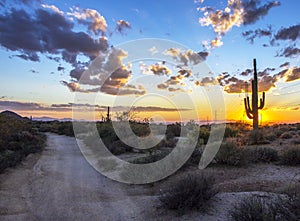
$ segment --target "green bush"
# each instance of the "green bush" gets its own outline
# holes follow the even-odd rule
[[[218,192],[214,186],[214,178],[210,175],[205,173],[201,173],[200,176],[195,175],[191,174],[187,175],[178,181],[172,183],[168,186],[164,192],[161,192],[159,198],[164,208],[172,210],[176,210],[177,212],[182,213],[192,209],[197,209],[201,211],[205,211],[208,207],[210,199]]]
[[[300,165],[300,148],[299,146],[295,146],[293,147],[288,147],[287,149],[283,150],[283,152],[281,156],[281,164],[285,165],[289,165],[293,166]]]
[[[222,143],[218,152],[215,158],[215,161],[219,164],[223,164],[233,166],[243,166],[247,164],[246,156],[243,149],[237,146],[238,145],[234,142],[225,142],[223,143]]]
[[[250,147],[246,149],[245,148],[245,153],[250,161],[255,163],[259,162],[268,163],[278,161],[279,159],[278,151],[272,148],[268,147]]]

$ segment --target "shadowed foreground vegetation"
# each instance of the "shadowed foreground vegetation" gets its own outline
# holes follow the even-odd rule
[[[18,163],[25,157],[29,154],[41,151],[45,145],[46,137],[45,135],[38,132],[37,128],[35,128],[33,122],[28,119],[19,116],[11,112],[2,112],[0,115],[0,172],[2,172],[8,167],[14,166]]]

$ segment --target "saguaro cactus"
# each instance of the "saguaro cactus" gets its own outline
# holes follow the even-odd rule
[[[248,98],[244,98],[244,102],[246,113],[248,118],[253,120],[253,130],[257,130],[258,128],[258,110],[263,108],[265,104],[265,92],[263,92],[262,97],[261,99],[260,97],[260,104],[258,104],[258,85],[257,74],[256,63],[256,59],[253,60],[254,70],[254,78],[252,81],[252,108],[250,105],[249,96],[246,97]]]
[[[107,110],[107,116],[106,120],[108,123],[111,119],[110,118],[110,107],[108,105]]]

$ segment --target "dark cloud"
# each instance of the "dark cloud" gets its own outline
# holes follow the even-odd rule
[[[28,14],[24,9],[18,10],[14,8],[0,16],[0,43],[3,47],[8,49],[8,50],[21,52],[21,55],[16,55],[26,60],[39,61],[38,53],[42,53],[57,54],[62,52],[74,54],[82,53],[88,56],[93,55],[98,55],[100,51],[105,51],[108,46],[107,40],[104,36],[97,39],[94,39],[84,32],[77,32],[73,31],[74,24],[68,19],[59,14],[46,11],[47,10],[39,9],[32,14]]]
[[[65,67],[59,66],[57,68],[58,71],[64,71],[65,69]]]
[[[222,10],[218,9],[213,9],[210,7],[204,7],[197,9],[202,12],[203,12],[204,16],[198,20],[202,26],[213,26],[214,32],[218,35],[210,43],[206,42],[205,45],[211,48],[218,47],[223,45],[222,38],[225,34],[235,26],[246,25],[252,24],[256,22],[263,17],[267,15],[270,9],[281,4],[277,1],[274,1],[261,5],[261,1],[257,0],[239,1],[241,0],[233,1],[229,0],[226,8]],[[257,34],[269,34],[262,31],[258,31]],[[246,35],[254,35],[251,31],[250,33],[246,33]]]
[[[289,66],[290,64],[290,62],[286,62],[282,64],[278,67],[282,68],[285,68]]]
[[[247,38],[245,39],[251,42],[250,43],[254,44],[254,39],[258,37],[260,38],[263,37],[270,37],[271,39],[273,32],[271,29],[271,27],[267,28],[269,29],[259,29],[247,31],[242,33],[243,37]]]
[[[54,112],[70,111],[74,108],[80,109],[84,111],[88,110],[101,111],[106,111],[108,106],[94,104],[82,103],[75,103],[57,104],[45,105],[45,104],[25,102],[13,101],[4,101],[0,100],[0,109],[8,109],[18,111],[56,111]],[[129,109],[133,109],[137,112],[167,112],[188,111],[191,109],[183,108],[173,108],[153,106],[136,106],[132,107],[124,106],[114,106],[110,108],[112,112],[120,111],[125,111]]]
[[[237,78],[236,77],[233,77],[229,78],[226,82],[226,83],[224,87],[224,91],[228,93],[240,93],[244,92],[245,85],[245,81]]]
[[[202,52],[198,52],[198,54],[202,59],[204,62],[209,55],[209,52],[205,51],[200,51]]]
[[[179,77],[181,76],[187,78],[191,77],[192,75],[192,71],[191,70],[181,69],[177,72]]]
[[[296,47],[290,46],[284,49],[283,50],[279,56],[288,57],[293,58],[291,57],[296,57],[300,55],[300,49]]]
[[[142,72],[145,73],[151,73],[155,75],[164,76],[162,75],[167,75],[171,74],[171,70],[165,65],[158,63],[156,64],[150,65],[142,69]]]
[[[36,74],[39,73],[39,72],[34,69],[32,69],[28,70],[32,73]]]
[[[40,61],[39,57],[36,53],[32,53],[28,52],[27,54],[23,54],[15,55],[10,56],[10,58],[14,57],[18,57],[25,60],[29,61],[38,62]]]
[[[249,69],[247,69],[239,74],[242,76],[247,76],[253,73],[253,70]]]
[[[292,26],[291,26],[287,28],[282,28],[276,33],[275,38],[277,40],[290,40],[294,41],[300,38],[300,24]]]
[[[195,65],[196,65],[206,60],[206,59],[209,54],[208,52],[202,51],[204,52],[199,52],[197,53],[191,50],[181,51],[180,49],[176,48],[169,48],[163,53],[166,55],[172,56],[175,60],[179,62],[183,65],[187,66],[188,64]]]
[[[220,85],[224,87],[224,91],[228,93],[241,93],[249,90],[251,93],[251,88],[252,87],[248,88],[249,83],[249,80],[239,79],[238,77],[232,76],[226,72],[224,72],[217,77],[217,80]],[[285,73],[271,74],[277,69],[273,68],[266,68],[262,71],[258,71],[258,88],[259,92],[266,91],[270,90],[273,87],[275,87],[275,83],[277,82],[279,78],[285,77]],[[253,70],[247,69],[246,70],[242,72],[237,76],[245,77],[253,74]]]
[[[216,80],[218,81],[221,86],[225,86],[225,83],[226,79],[230,77],[230,74],[228,72],[224,72],[222,73],[218,76],[217,76]]]
[[[165,83],[160,83],[162,84],[158,84],[157,87],[159,89],[164,90],[168,88],[169,86],[169,85]]]
[[[71,92],[79,92],[86,93],[101,92],[112,95],[142,95],[146,93],[145,89],[141,86],[137,85],[138,86],[129,85],[128,82],[132,75],[129,63],[127,66],[122,63],[122,59],[128,55],[125,51],[113,47],[108,51],[100,55],[94,59],[91,63],[88,68],[79,66],[75,68],[70,72],[70,77],[73,79],[69,82],[65,81],[60,82],[64,85],[68,87]]]
[[[270,72],[272,72],[276,70],[275,68],[268,68],[264,69],[264,70],[257,73],[258,77],[259,78],[260,78],[270,75]]]
[[[131,29],[131,26],[129,22],[124,20],[120,20],[117,22],[117,26],[116,29],[119,33],[123,34],[125,29]]]
[[[23,110],[38,110],[42,108],[44,107],[42,105],[37,103],[33,103],[27,102],[28,103],[13,101],[6,101],[0,100],[0,107],[3,109]]]
[[[242,5],[243,5],[244,10],[243,19],[243,24],[246,25],[252,24],[256,22],[263,17],[267,15],[270,9],[281,4],[280,3],[279,1],[275,1],[269,2],[263,5],[260,5],[261,0],[249,0],[247,1],[243,1]]]
[[[258,84],[258,88],[259,92],[268,91],[272,88],[275,87],[275,84],[277,81],[278,80],[276,76],[264,75],[260,80],[259,78]]]
[[[74,66],[78,65],[77,64],[77,53],[72,53],[64,50],[63,52],[62,50],[62,59],[68,63],[72,64]]]
[[[285,72],[286,80],[286,82],[289,82],[294,81],[300,79],[300,67],[295,67],[293,68],[292,68]]]
[[[134,110],[138,112],[159,112],[157,111],[162,112],[171,112],[184,111],[188,111],[192,109],[180,108],[167,108],[151,106],[147,106],[145,107],[141,106],[137,106],[133,108],[135,109]]]
[[[168,90],[170,92],[183,92],[185,91],[181,88],[179,88],[169,87]]]
[[[212,85],[216,85],[218,81],[214,78],[212,77],[205,77],[200,80],[202,81],[196,81],[195,84],[197,86],[203,86]]]

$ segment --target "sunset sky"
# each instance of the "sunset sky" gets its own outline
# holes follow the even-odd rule
[[[151,117],[157,121],[220,120],[246,120],[243,101],[245,94],[245,81],[249,84],[253,74],[253,58],[257,58],[257,64],[260,92],[266,91],[266,106],[261,112],[263,122],[300,122],[300,1],[286,0],[277,1],[231,0],[226,1],[212,0],[165,0],[161,1],[69,0],[64,1],[52,0],[0,0],[0,55],[1,69],[0,110],[12,110],[24,116],[63,118],[72,118],[72,107],[78,119],[100,119],[101,113],[105,114],[106,106],[111,106],[113,113],[135,106],[138,118]],[[251,85],[247,94],[251,95]],[[222,105],[223,98],[225,103],[224,109]]]

